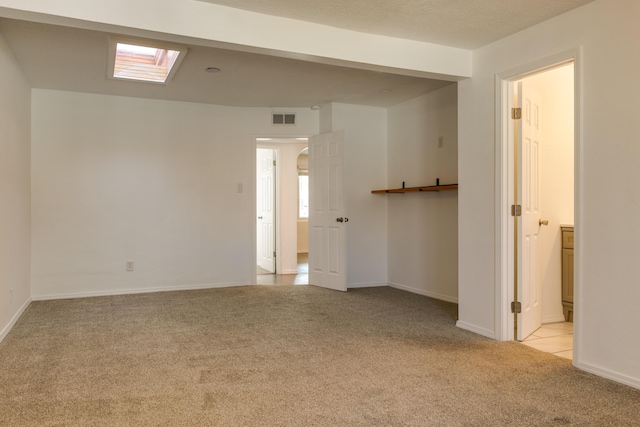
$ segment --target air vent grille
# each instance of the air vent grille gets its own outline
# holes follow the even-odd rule
[[[272,124],[275,125],[295,125],[296,123],[296,118],[295,114],[285,114],[280,113],[276,114],[272,114]]]

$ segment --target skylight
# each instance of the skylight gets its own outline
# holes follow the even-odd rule
[[[179,64],[186,53],[186,48],[162,46],[152,43],[146,43],[112,40],[110,42],[109,67],[109,78],[162,83],[168,82],[175,72]]]

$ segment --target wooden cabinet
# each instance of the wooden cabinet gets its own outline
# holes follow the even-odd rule
[[[574,283],[574,230],[573,226],[561,226],[562,234],[562,300],[564,317],[566,322],[573,322],[573,305]]]

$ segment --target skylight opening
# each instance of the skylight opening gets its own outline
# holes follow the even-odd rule
[[[110,61],[109,77],[119,79],[142,81],[157,83],[167,83],[176,71],[179,64],[186,53],[186,48],[174,47],[167,47],[155,46],[155,43],[144,44],[111,40],[109,57]]]

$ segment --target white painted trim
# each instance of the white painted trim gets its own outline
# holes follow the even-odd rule
[[[617,372],[602,368],[598,366],[583,362],[575,363],[574,359],[574,366],[586,372],[605,378],[624,384],[637,389],[640,389],[640,379],[621,374]]]
[[[250,286],[250,283],[236,282],[228,282],[230,283],[206,284],[183,286],[177,286],[150,288],[126,289],[90,292],[69,293],[42,295],[37,295],[32,297],[32,301],[40,301],[64,299],[68,299],[83,298],[105,296],[128,295],[160,292],[181,291],[211,289],[233,287]]]
[[[249,228],[251,231],[251,246],[252,253],[251,257],[252,263],[252,284],[257,285],[257,219],[257,160],[257,149],[258,145],[257,136],[253,135],[252,137],[251,164],[251,183],[249,187],[251,192],[251,213]]]
[[[573,320],[574,326],[573,339],[573,362],[574,366],[581,362],[582,326],[582,296],[584,246],[582,236],[582,228],[586,215],[583,200],[585,200],[583,190],[584,174],[583,125],[584,121],[583,88],[583,80],[582,47],[579,47],[575,53],[574,60],[574,157],[574,259],[574,309]]]
[[[15,315],[11,318],[10,322],[6,325],[0,333],[0,342],[2,342],[12,329],[30,304],[33,298],[28,298],[26,302],[22,305]]]
[[[458,304],[458,298],[438,293],[427,291],[410,286],[389,282],[388,286],[399,289],[407,291],[413,293],[448,302],[454,303]]]
[[[295,275],[299,274],[298,270],[285,270],[279,273],[277,274],[286,275]]]
[[[508,155],[509,151],[503,141],[504,137],[509,140],[510,129],[509,121],[504,119],[503,115],[509,104],[509,83],[498,73],[495,77],[496,98],[494,115],[495,119],[495,186],[495,204],[495,225],[496,235],[494,240],[496,281],[495,288],[495,335],[498,340],[505,341],[513,339],[513,335],[509,331],[509,320],[505,318],[503,308],[509,304],[509,299],[512,291],[505,289],[505,284],[510,283],[510,258],[503,249],[510,247],[507,241],[509,233],[509,216],[504,214],[509,209],[510,197],[508,193],[509,167]]]
[[[371,282],[369,283],[355,283],[347,284],[347,289],[367,288],[374,287],[384,287],[389,285],[385,282]]]
[[[574,158],[575,187],[574,191],[576,246],[579,250],[579,225],[583,217],[581,185],[582,173],[582,96],[582,79],[581,47],[563,52],[496,74],[495,79],[495,187],[495,269],[496,273],[495,294],[496,305],[495,310],[496,339],[503,341],[513,340],[514,321],[509,308],[509,303],[513,298],[512,279],[513,251],[511,238],[513,231],[510,219],[509,206],[512,202],[511,186],[512,178],[509,168],[510,160],[509,142],[511,129],[508,117],[510,86],[514,81],[549,70],[570,62],[574,62],[574,97],[575,101],[574,136],[575,153]],[[574,304],[578,307],[577,297],[581,274],[579,268],[582,263],[577,257],[574,266]],[[579,336],[580,325],[579,320],[574,317],[577,333],[574,332],[574,363],[576,359],[577,342],[581,342]]]
[[[455,323],[457,327],[492,339],[497,339],[496,335],[495,335],[494,331],[488,330],[489,329],[480,328],[475,325],[464,322],[459,320]]]

